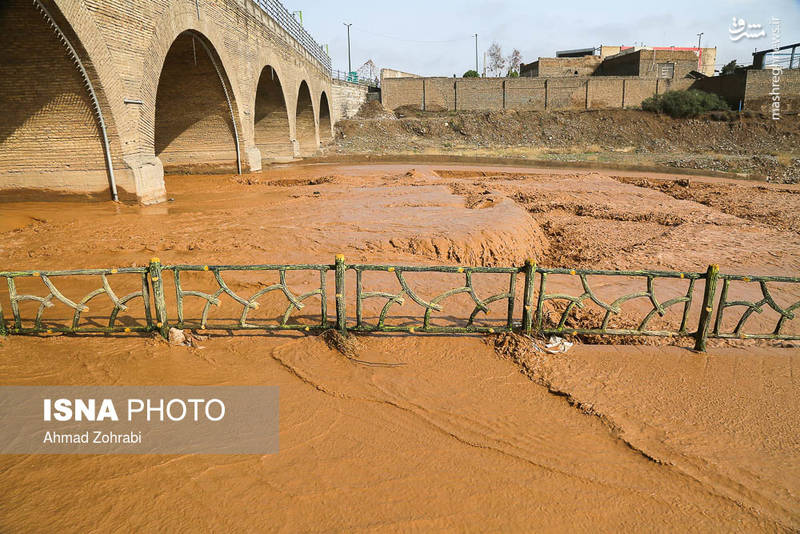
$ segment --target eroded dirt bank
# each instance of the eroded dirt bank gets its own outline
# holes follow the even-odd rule
[[[361,338],[358,360],[399,365],[380,367],[350,361],[311,335],[222,336],[203,340],[201,349],[176,348],[147,337],[10,337],[0,342],[0,384],[266,384],[281,386],[281,453],[271,456],[5,456],[0,461],[0,530],[111,529],[177,530],[189,519],[200,529],[373,530],[440,529],[526,531],[533,529],[616,530],[791,530],[800,527],[798,416],[797,347],[780,348],[736,342],[737,348],[714,346],[706,357],[679,347],[577,346],[563,356],[508,359],[481,337],[398,336],[376,335]],[[246,176],[177,176],[166,179],[170,203],[147,207],[77,202],[1,203],[3,269],[53,269],[142,265],[155,255],[165,263],[233,264],[329,262],[340,252],[352,263],[518,265],[531,256],[544,266],[702,270],[716,262],[724,272],[795,275],[800,269],[800,238],[796,230],[798,186],[754,184],[702,178],[663,184],[646,175],[445,165],[285,166]],[[452,287],[446,279],[415,280],[426,298]],[[262,279],[231,278],[231,287],[248,295],[264,286]],[[609,294],[635,288],[632,282],[599,281],[598,290]],[[461,302],[446,310],[457,318],[469,313],[474,304]],[[481,296],[504,286],[501,279],[479,287]],[[399,310],[400,320],[420,312],[409,304]],[[502,320],[502,306],[492,309],[486,320]],[[800,290],[793,288],[780,301],[798,300]],[[64,289],[73,298],[84,288],[67,284]],[[227,301],[219,313],[233,315],[236,308]],[[311,282],[291,280],[298,293]],[[566,280],[554,288],[576,291]],[[775,317],[756,324],[769,328]],[[374,321],[375,307],[364,311]]]
[[[338,122],[335,142],[327,151],[332,154],[435,154],[522,158],[547,161],[594,162],[615,165],[653,166],[739,173],[775,182],[794,183],[800,181],[800,123],[795,115],[787,115],[780,122],[748,111],[742,114],[717,112],[691,119],[676,119],[638,110],[553,111],[545,112],[508,110],[487,112],[467,111],[427,111],[406,107],[390,112],[383,109],[378,102],[369,102],[355,118]]]

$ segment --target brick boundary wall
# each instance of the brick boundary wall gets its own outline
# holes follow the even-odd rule
[[[770,114],[773,101],[771,93],[773,89],[773,70],[768,68],[763,70],[752,70],[746,71],[745,90],[743,102],[744,109],[752,110]],[[779,84],[780,108],[781,112],[800,112],[800,69],[782,69]]]
[[[381,89],[383,105],[390,111],[402,106],[414,106],[427,111],[487,111],[508,109],[513,110],[577,110],[639,107],[645,98],[671,90],[690,88],[695,81],[691,79],[645,79],[637,77],[603,77],[574,76],[576,77],[517,78],[385,78]]]
[[[408,105],[429,111],[503,110],[570,110],[638,108],[645,98],[672,90],[696,89],[721,95],[734,110],[742,104],[742,109],[770,113],[773,74],[771,69],[740,71],[731,75],[709,77],[695,80],[688,78],[664,79],[620,76],[489,78],[385,78],[381,89],[383,106],[391,110]],[[783,69],[780,79],[781,112],[800,112],[800,69]]]

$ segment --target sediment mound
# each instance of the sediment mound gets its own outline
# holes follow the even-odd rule
[[[537,222],[526,214],[524,210],[507,199],[502,198],[483,209],[471,209],[459,217],[457,228],[440,228],[430,227],[429,231],[419,232],[415,235],[395,235],[382,240],[372,240],[367,243],[367,250],[371,253],[403,253],[448,263],[482,266],[502,266],[521,265],[529,258],[539,258],[547,253],[549,246],[547,238]]]
[[[374,100],[365,102],[360,108],[354,118],[359,119],[391,119],[396,118],[394,114],[384,108],[380,101]]]

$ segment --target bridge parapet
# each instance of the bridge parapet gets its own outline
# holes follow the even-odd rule
[[[329,73],[331,72],[331,61],[329,56],[289,11],[285,7],[279,0],[252,0],[257,5],[282,27],[294,39],[323,66],[325,70]]]

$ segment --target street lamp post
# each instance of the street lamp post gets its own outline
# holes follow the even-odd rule
[[[479,71],[478,50],[478,35],[476,32],[475,37],[475,72],[478,73]]]
[[[697,34],[698,36],[698,70],[702,72],[702,67],[703,68],[701,63],[702,59],[701,40],[702,36],[705,32],[701,32]]]
[[[348,55],[348,78],[349,78],[351,71],[352,73],[351,55],[350,32],[350,26],[352,26],[352,23],[343,23],[347,28]]]

